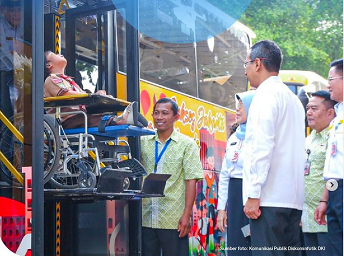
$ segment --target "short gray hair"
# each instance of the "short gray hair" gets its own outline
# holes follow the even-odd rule
[[[275,42],[267,40],[263,40],[256,43],[251,47],[250,58],[252,61],[257,58],[261,60],[263,64],[267,71],[272,72],[276,72],[278,73],[281,67],[283,57],[282,52],[278,45]]]

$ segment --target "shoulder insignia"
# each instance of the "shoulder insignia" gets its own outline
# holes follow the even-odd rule
[[[63,83],[63,79],[61,78],[55,77],[51,77],[52,82],[56,84],[58,84]]]

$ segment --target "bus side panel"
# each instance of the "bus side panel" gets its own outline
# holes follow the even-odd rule
[[[216,215],[219,173],[221,169],[222,162],[225,152],[227,138],[229,133],[228,128],[235,122],[235,118],[234,114],[225,109],[179,93],[174,91],[149,84],[145,82],[140,82],[140,92],[141,112],[149,122],[149,128],[153,128],[153,120],[151,115],[153,111],[154,104],[161,98],[166,97],[171,98],[176,101],[179,107],[180,118],[175,124],[176,129],[194,139],[200,148],[200,157],[204,171],[204,179],[197,184],[196,202],[193,209],[192,224],[191,232],[189,234],[189,255],[225,255],[225,250],[219,250],[220,246],[225,248],[226,234],[219,232],[216,228]]]

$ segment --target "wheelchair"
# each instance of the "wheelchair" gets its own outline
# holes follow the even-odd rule
[[[88,188],[94,188],[97,184],[97,180],[105,170],[113,170],[125,173],[124,187],[128,189],[130,182],[128,177],[137,178],[146,175],[146,170],[136,159],[132,158],[130,147],[127,141],[118,139],[123,136],[137,136],[153,134],[155,133],[151,130],[128,125],[107,126],[104,131],[99,131],[99,127],[87,127],[87,120],[88,116],[82,111],[75,111],[56,114],[44,114],[44,183],[59,189]],[[15,167],[19,172],[23,164],[23,149],[24,145],[18,140],[6,126],[2,126],[0,130],[0,150]],[[83,114],[85,119],[85,126],[81,128],[64,129],[60,120],[60,115],[69,115],[72,114]],[[12,184],[18,183],[12,174],[3,163],[0,163],[1,176],[7,183]],[[10,119],[12,123],[22,134],[24,130],[24,120],[22,115],[17,115]]]

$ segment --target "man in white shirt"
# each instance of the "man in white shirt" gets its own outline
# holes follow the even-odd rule
[[[252,86],[257,88],[255,97],[252,102],[248,119],[245,144],[245,155],[243,171],[243,192],[244,212],[250,220],[252,255],[268,256],[273,255],[301,255],[301,251],[290,249],[300,247],[300,224],[304,194],[304,181],[303,172],[305,161],[304,110],[300,101],[281,80],[278,76],[282,60],[282,53],[280,49],[274,42],[265,40],[256,43],[251,49],[244,64],[247,76]]]
[[[332,245],[332,255],[339,256],[343,256],[343,59],[342,59],[331,62],[328,79],[329,85],[330,98],[338,102],[335,106],[336,117],[334,118],[329,127],[325,165],[323,176],[328,185],[324,190],[322,198],[314,213],[314,217],[317,223],[322,225],[326,225],[325,215],[327,214],[328,235]],[[334,189],[333,184],[338,183],[338,188]],[[336,180],[336,182],[330,180],[332,179]]]

